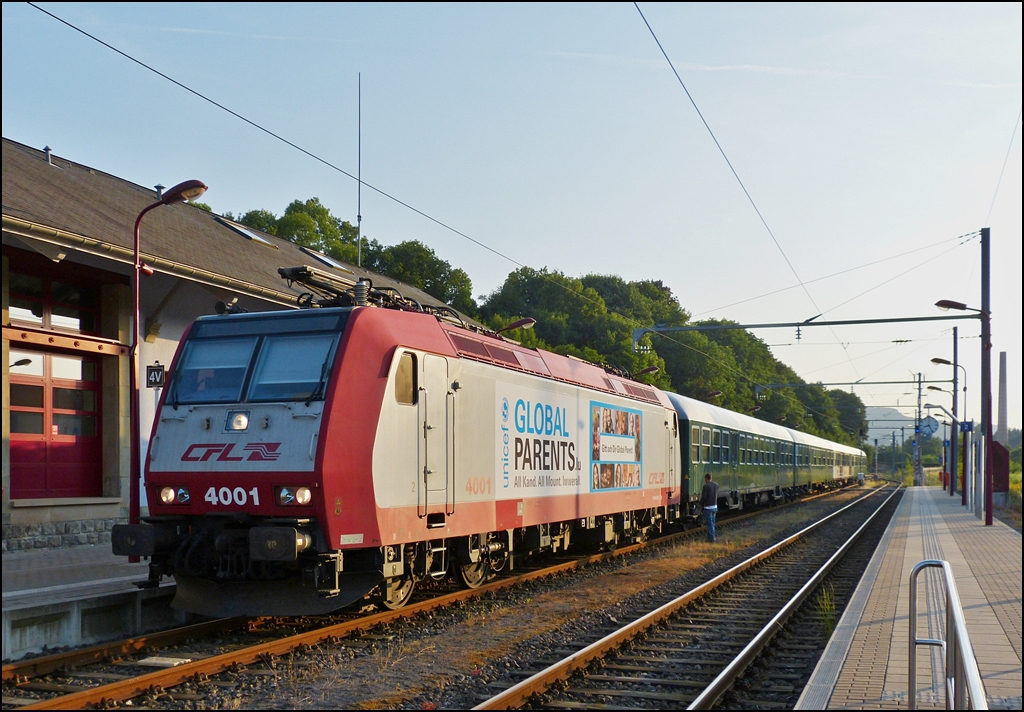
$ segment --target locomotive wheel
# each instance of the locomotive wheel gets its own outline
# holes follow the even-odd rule
[[[399,577],[384,581],[378,588],[377,604],[388,610],[396,610],[405,606],[411,598],[415,588],[415,582],[411,575]]]
[[[468,589],[474,589],[479,587],[487,581],[490,572],[490,568],[486,560],[482,560],[475,563],[457,563],[455,567],[457,571],[459,581]]]

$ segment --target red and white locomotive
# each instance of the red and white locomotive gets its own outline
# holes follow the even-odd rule
[[[417,580],[455,575],[465,586],[476,587],[526,553],[565,550],[571,542],[613,546],[621,539],[636,539],[685,514],[677,414],[664,393],[585,361],[520,346],[494,333],[468,327],[454,312],[421,307],[391,290],[373,290],[366,282],[341,290],[310,267],[281,272],[319,292],[321,309],[201,317],[182,339],[155,420],[145,475],[150,515],[142,524],[115,527],[114,553],[151,557],[150,580],[173,575],[178,583],[175,607],[210,616],[315,614],[331,611],[373,593],[383,606],[399,607],[409,600]]]

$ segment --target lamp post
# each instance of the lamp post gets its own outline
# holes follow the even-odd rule
[[[949,464],[948,473],[950,476],[948,489],[950,497],[954,495],[956,491],[956,482],[958,474],[957,469],[958,428],[957,423],[957,398],[955,378],[955,371],[954,374],[954,386],[951,392],[936,386],[927,386],[928,390],[950,394],[952,395],[952,413],[949,417],[953,418],[954,426],[951,432],[949,451],[946,464]],[[938,363],[942,359],[932,359],[932,363]]]
[[[948,365],[953,367],[952,409],[953,417],[957,416],[958,408],[958,369],[963,371],[964,377],[963,391],[964,395],[964,413],[963,420],[967,422],[967,400],[966,396],[968,379],[966,369],[958,363],[958,327],[953,327],[953,361],[938,357],[932,358],[931,363],[939,365]],[[955,430],[953,434],[952,465],[954,484],[957,479],[957,459],[959,455],[957,441],[960,436],[959,431]],[[967,502],[966,487],[961,487],[962,506],[966,506]],[[963,464],[964,476],[966,479],[966,452],[965,450]],[[955,490],[951,490],[949,494],[954,495]]]
[[[993,521],[992,506],[992,473],[991,450],[992,445],[991,402],[991,338],[990,315],[988,300],[988,228],[984,228],[982,244],[983,302],[982,309],[973,308],[961,303],[950,300],[941,300],[936,303],[937,307],[944,310],[951,309],[976,312],[981,320],[982,331],[981,378],[981,420],[983,425],[984,451],[983,467],[984,471],[984,501],[986,526],[991,526]]]
[[[207,186],[199,180],[191,180],[179,184],[164,193],[158,201],[146,207],[138,214],[134,227],[133,294],[133,319],[130,352],[131,359],[130,378],[130,429],[131,433],[130,456],[130,482],[129,523],[136,524],[140,521],[140,506],[141,464],[140,441],[141,437],[138,346],[140,325],[140,283],[141,273],[152,274],[152,268],[142,263],[140,256],[140,228],[143,217],[150,211],[158,207],[196,199],[207,190]],[[138,557],[129,557],[137,562]]]
[[[923,406],[926,410],[935,409],[939,409],[951,419],[952,424],[951,428],[954,435],[950,442],[951,446],[949,455],[950,469],[952,473],[950,480],[951,486],[956,477],[956,439],[955,434],[959,428],[959,422],[955,413],[955,407],[952,413],[941,405],[927,403]]]

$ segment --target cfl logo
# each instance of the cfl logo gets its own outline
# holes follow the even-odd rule
[[[219,462],[258,461],[276,461],[280,456],[279,449],[282,443],[249,443],[242,448],[242,455],[237,456],[231,455],[236,443],[197,443],[189,446],[181,457],[181,461],[190,462],[204,462],[214,459]],[[248,458],[244,457],[244,453],[248,453]]]

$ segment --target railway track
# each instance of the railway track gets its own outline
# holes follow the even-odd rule
[[[898,499],[899,487],[872,492],[703,584],[595,640],[583,641],[552,653],[560,658],[515,684],[478,705],[476,709],[539,708],[671,708],[710,709],[727,695],[726,707],[783,708],[791,696],[795,698],[816,660],[815,649],[824,645],[819,639],[809,641],[799,633],[776,637],[796,611],[803,619],[797,625],[810,626],[807,601],[848,552],[855,550],[862,536],[869,530],[879,538]],[[734,690],[736,681],[754,662],[759,671],[753,682]],[[875,544],[869,540],[857,554],[865,562]],[[847,574],[841,586],[852,590],[856,577]]]
[[[373,637],[367,633],[376,627],[551,576],[701,534],[704,528],[697,528],[611,551],[560,562],[500,579],[473,590],[441,590],[398,610],[372,614],[346,613],[316,618],[292,619],[255,618],[212,621],[122,641],[15,662],[3,666],[3,709],[80,709],[92,706],[106,706],[146,694],[170,701],[197,701],[194,693],[176,693],[171,689],[188,681],[202,681],[225,672],[259,674],[259,670],[246,670],[246,665],[270,669],[276,657],[326,642],[331,643],[355,636]],[[766,510],[760,510],[720,520],[719,528],[726,528],[771,512],[838,493],[832,491]]]

